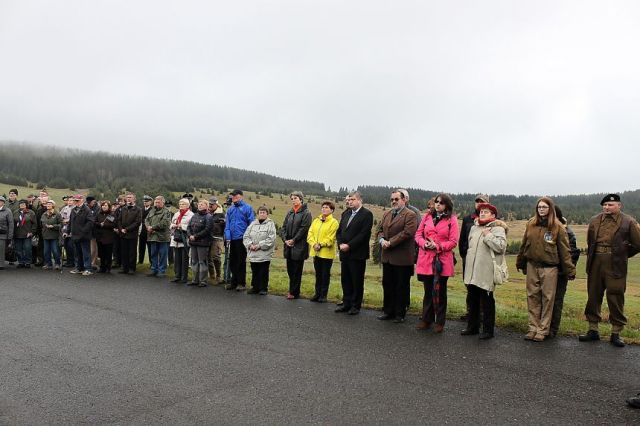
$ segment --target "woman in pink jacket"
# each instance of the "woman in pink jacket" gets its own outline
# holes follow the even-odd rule
[[[454,275],[454,256],[452,250],[456,247],[459,236],[459,230],[457,218],[453,213],[453,202],[448,194],[438,194],[435,199],[435,209],[424,216],[415,235],[415,240],[419,248],[419,252],[416,270],[419,280],[424,283],[423,315],[416,328],[421,330],[427,329],[435,322],[434,331],[440,334],[443,330],[446,318],[447,298],[447,284],[448,278]]]

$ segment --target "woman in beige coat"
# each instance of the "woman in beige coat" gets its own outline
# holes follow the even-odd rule
[[[506,223],[496,219],[497,213],[496,207],[488,203],[482,203],[478,205],[479,215],[469,233],[468,248],[465,260],[464,282],[468,289],[469,299],[469,313],[467,327],[461,331],[461,335],[479,335],[479,339],[489,339],[494,337],[495,314],[494,283],[494,268],[493,259],[494,255],[496,264],[501,265],[507,244],[506,237],[508,230]],[[482,307],[482,333],[480,333],[480,311]]]

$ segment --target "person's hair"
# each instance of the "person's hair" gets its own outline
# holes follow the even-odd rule
[[[134,197],[135,200],[136,196],[135,193],[131,192],[127,192],[125,195],[125,197],[130,195]]]
[[[426,205],[427,209],[433,209],[435,205],[435,197],[431,197],[427,202]]]
[[[325,206],[325,205],[329,207],[332,211],[335,211],[335,204],[333,202],[329,201],[324,201],[321,205],[321,206]]]
[[[394,191],[394,192],[398,192],[402,194],[403,196],[402,198],[406,200],[407,202],[409,199],[409,194],[407,190],[403,188],[399,188]]]
[[[209,205],[208,201],[204,199],[202,199],[198,201],[197,205],[199,206],[201,204],[205,204],[207,207],[208,210]]]
[[[407,198],[405,194],[402,190],[398,189],[394,190],[393,190],[391,194],[397,193],[401,195],[400,196],[401,199],[406,201],[406,197]]]
[[[302,203],[304,200],[304,196],[302,192],[300,191],[292,191],[289,196],[290,198],[294,196],[298,197],[301,201]]]
[[[178,205],[183,204],[181,203],[187,204],[188,207],[190,204],[190,200],[187,198],[182,198],[178,201]]]
[[[434,197],[434,203],[436,199],[440,199],[440,203],[445,205],[445,213],[450,214],[452,214],[453,210],[453,202],[451,198],[448,194],[444,193],[441,193]]]
[[[118,202],[126,200],[125,199],[125,195],[119,195],[117,198],[117,200]]]
[[[52,203],[51,204],[55,207],[56,204],[54,200],[50,199],[44,204]]]
[[[564,225],[568,224],[566,218],[563,217],[563,214],[561,210],[557,205],[554,206],[556,218]]]
[[[103,200],[99,202],[101,209],[102,207],[102,206],[106,204],[109,208],[110,210],[112,205],[111,202],[108,200]]]
[[[269,213],[269,209],[264,205],[260,205],[262,206],[259,206],[257,210],[258,212],[263,211],[267,213]]]
[[[154,198],[159,199],[164,203],[166,202],[166,201],[164,197],[165,196],[159,195]]]
[[[538,206],[542,201],[549,206],[549,212],[547,218],[547,229],[551,231],[555,231],[557,226],[559,222],[556,217],[555,204],[551,198],[545,196],[539,198],[536,202],[535,207],[535,211],[536,225],[542,225],[543,220],[538,211]]]
[[[353,191],[349,193],[348,196],[351,197],[355,198],[359,200],[362,200],[362,196],[360,192],[358,191]]]

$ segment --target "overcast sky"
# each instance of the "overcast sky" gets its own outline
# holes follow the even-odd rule
[[[261,171],[281,176],[324,182],[333,189],[364,184],[414,187],[458,193],[569,194],[640,189],[640,23],[639,1],[408,1],[350,0],[204,1],[68,0],[60,1],[0,0],[0,140],[24,141],[122,153],[184,159]]]

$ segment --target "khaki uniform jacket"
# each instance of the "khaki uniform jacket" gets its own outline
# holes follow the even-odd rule
[[[612,266],[614,278],[622,278],[626,276],[627,272],[627,259],[640,251],[640,227],[634,218],[620,211],[621,219],[612,237],[611,243],[612,259]],[[587,235],[588,253],[586,269],[587,273],[589,273],[593,259],[595,255],[596,241],[604,213],[600,213],[590,220]]]
[[[563,225],[556,219],[557,223],[554,232],[549,231],[547,227],[536,225],[536,218],[534,217],[527,223],[519,253],[517,257],[516,264],[517,268],[521,270],[526,270],[526,265],[528,261],[550,267],[555,266],[560,268],[565,275],[570,276],[575,276],[576,271],[571,259],[571,255],[567,233]]]

